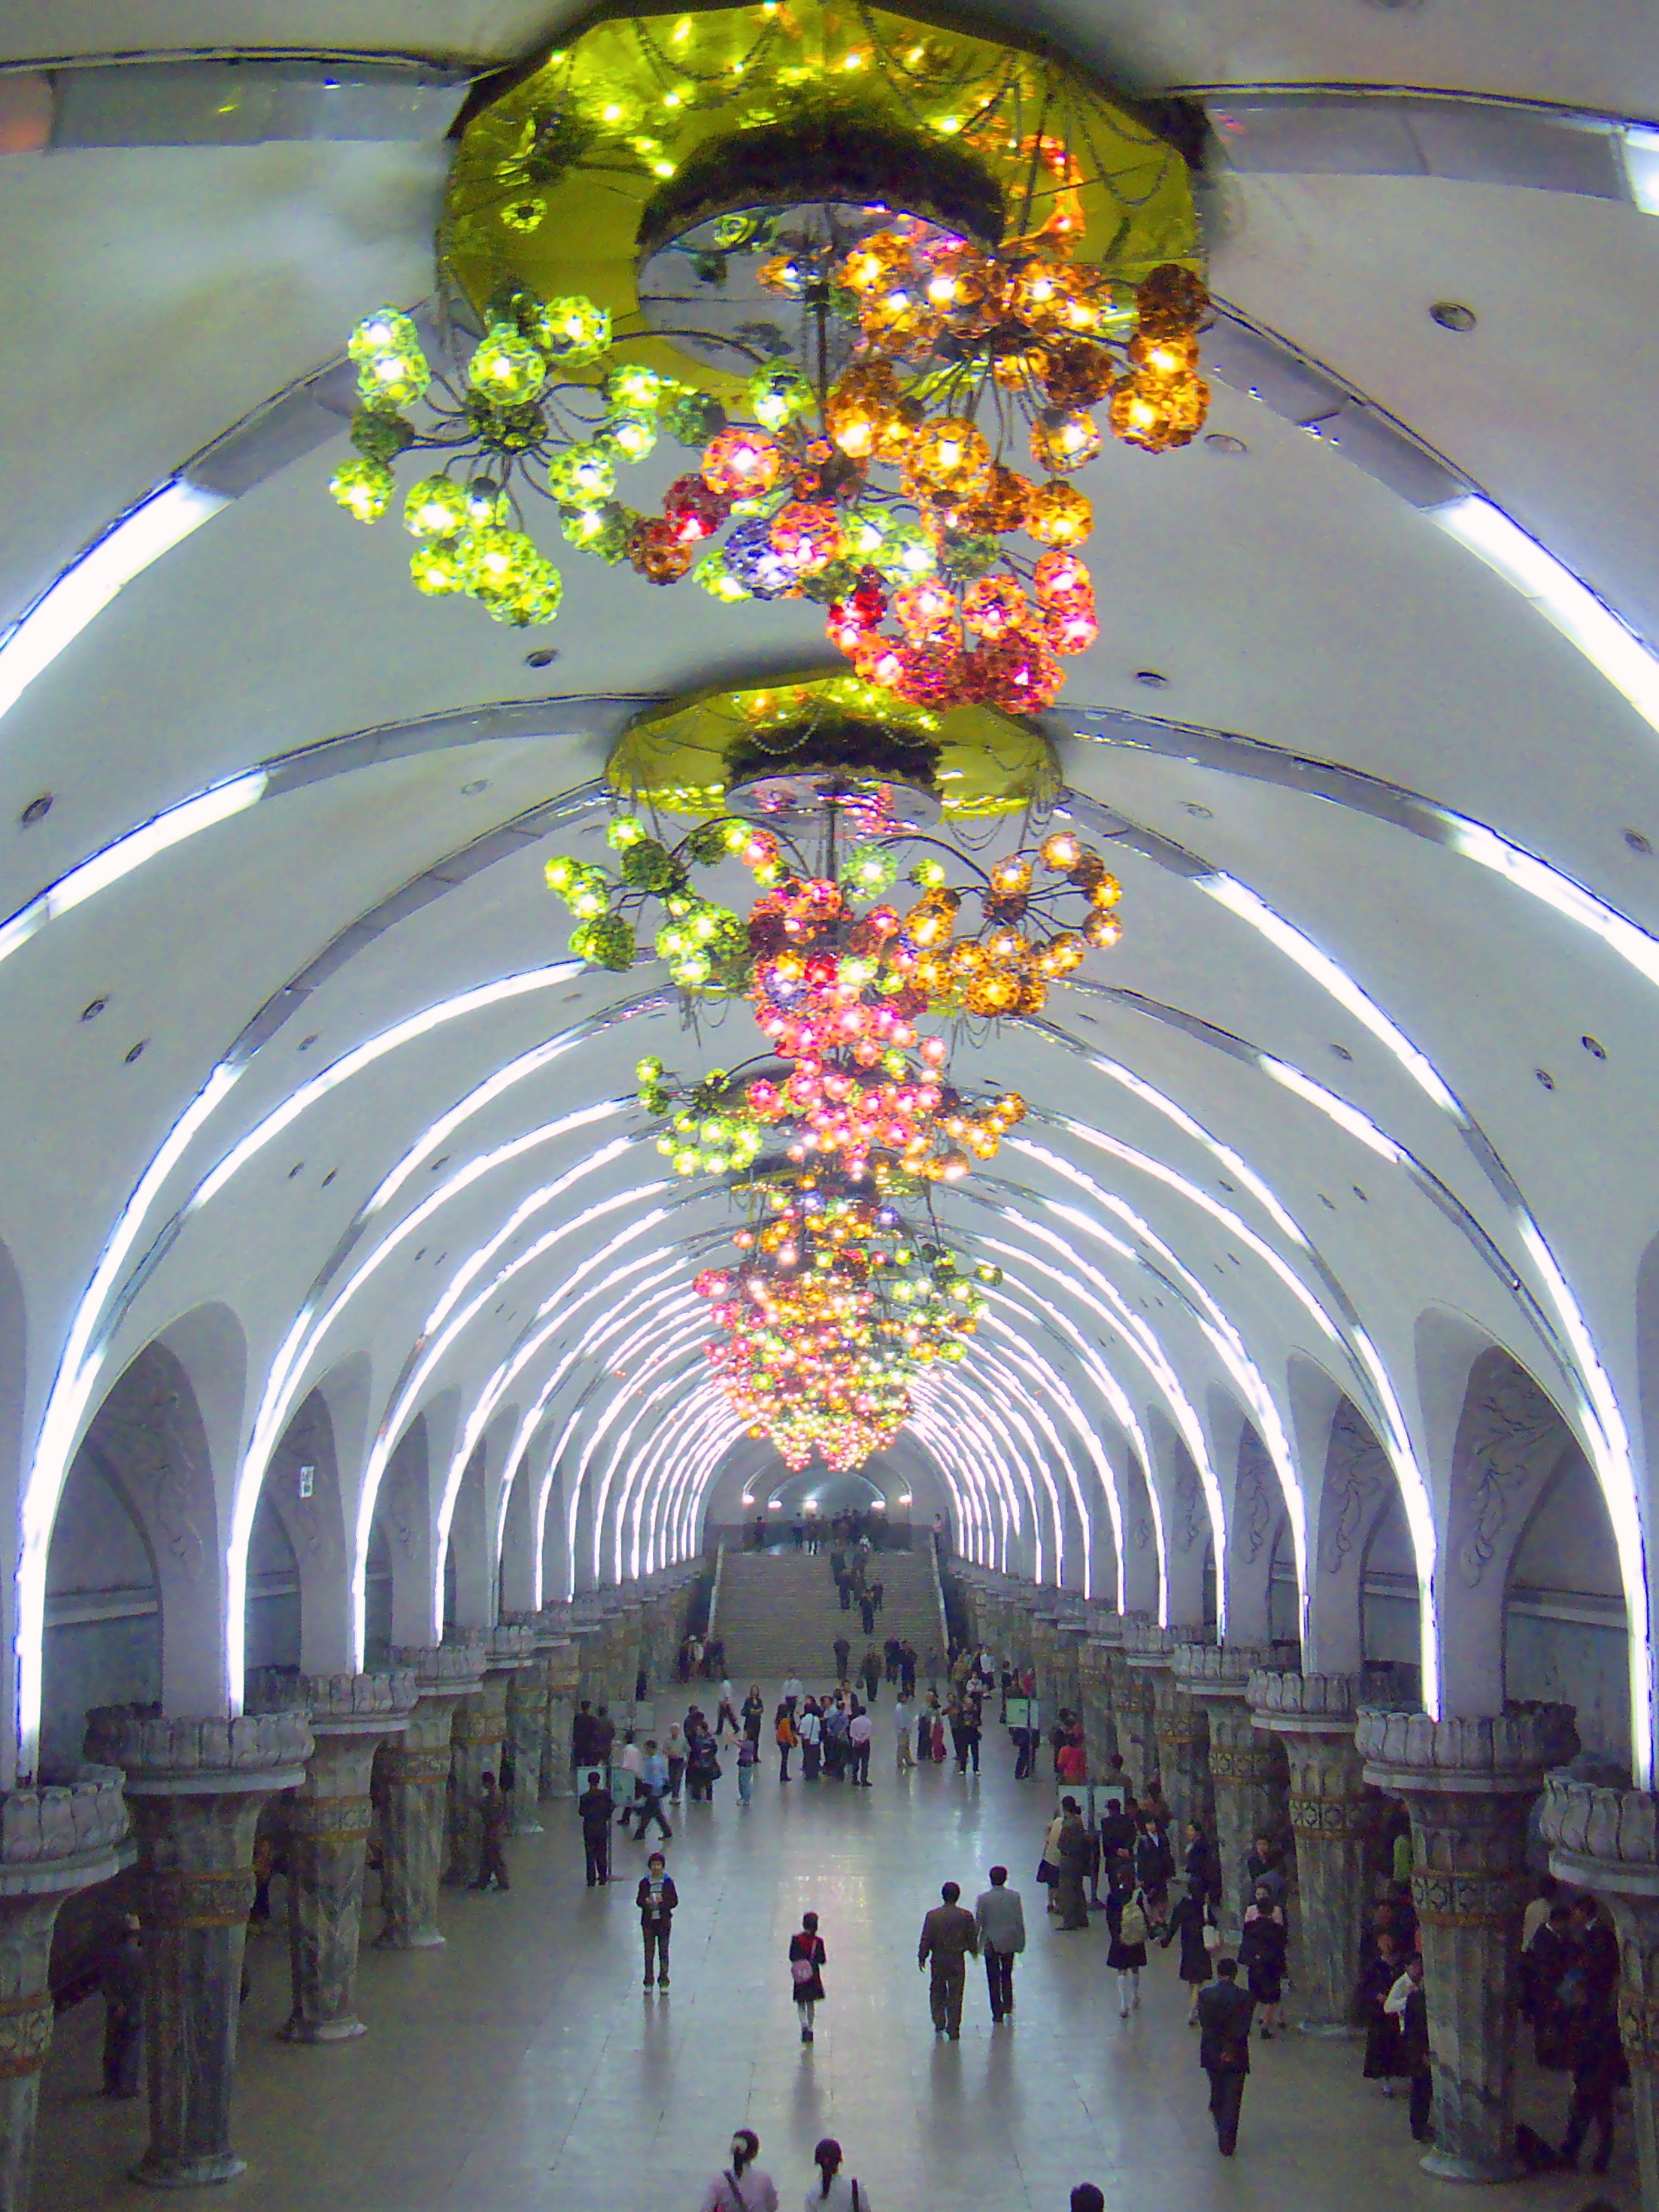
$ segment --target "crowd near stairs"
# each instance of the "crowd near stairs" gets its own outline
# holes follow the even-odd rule
[[[815,1555],[787,1548],[761,1552],[727,1550],[723,1564],[716,1630],[725,1646],[727,1674],[740,1690],[750,1680],[775,1681],[797,1674],[809,1688],[835,1678],[834,1640],[844,1633],[851,1648],[851,1666],[856,1669],[870,1640],[880,1650],[889,1638],[908,1638],[924,1667],[939,1648],[940,1632],[932,1565],[923,1539],[915,1550],[877,1551],[866,1556],[866,1582],[884,1584],[883,1608],[876,1616],[873,1638],[865,1636],[856,1603],[846,1613],[840,1607],[826,1545]]]

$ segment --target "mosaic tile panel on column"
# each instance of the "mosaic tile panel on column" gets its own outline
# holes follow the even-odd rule
[[[1256,1834],[1263,1832],[1282,1842],[1288,1838],[1288,1784],[1284,1753],[1272,1737],[1258,1734],[1247,1695],[1250,1676],[1272,1659],[1268,1650],[1224,1644],[1220,1645],[1184,1644],[1176,1653],[1172,1675],[1179,1692],[1201,1706],[1206,1723],[1208,1776],[1219,1877],[1221,1926],[1230,1944],[1237,1942],[1248,1899],[1243,1893],[1243,1865]]]
[[[1433,2069],[1435,2148],[1421,2160],[1425,2171],[1455,2180],[1495,2181],[1515,2176],[1515,2075],[1521,1923],[1531,1886],[1526,1857],[1528,1820],[1548,1770],[1570,1759],[1578,1747],[1571,1707],[1535,1705],[1495,1717],[1433,1721],[1425,1715],[1361,1707],[1355,1732],[1367,1782],[1403,1799],[1412,1824],[1413,1899],[1419,1916]]]
[[[383,1673],[313,1677],[267,1669],[250,1677],[246,1700],[249,1711],[302,1707],[310,1719],[314,1747],[303,1778],[282,1807],[288,1872],[289,1926],[293,2005],[283,2038],[301,2043],[350,2040],[366,2032],[355,2007],[367,1850],[372,1823],[372,1776],[377,1753],[387,1739],[403,1736],[418,1695],[413,1668]]]
[[[1207,1753],[1207,1726],[1203,1706],[1179,1688],[1173,1672],[1176,1651],[1183,1644],[1203,1642],[1200,1630],[1126,1623],[1123,1651],[1130,1668],[1147,1686],[1150,1705],[1142,1750],[1142,1789],[1157,1775],[1171,1810],[1177,1862],[1181,1859],[1187,1822],[1196,1818],[1208,1829],[1211,1820]]]
[[[1291,2014],[1303,2033],[1341,2036],[1358,2033],[1353,2008],[1357,1968],[1369,1916],[1367,1852],[1379,1802],[1364,1783],[1362,1761],[1354,1739],[1359,1685],[1355,1676],[1311,1674],[1269,1668],[1252,1674],[1247,1691],[1256,1726],[1279,1738],[1287,1762],[1288,1814],[1295,1848],[1298,1905]]]
[[[1644,2212],[1659,2212],[1659,1796],[1652,1791],[1601,1787],[1559,1772],[1547,1778],[1539,1823],[1554,1876],[1600,1898],[1613,1917],[1620,1954],[1620,2027],[1630,2076],[1630,2092]]]
[[[179,2187],[228,2180],[246,2169],[230,2142],[245,1932],[253,1893],[252,1846],[260,1810],[270,1795],[301,1785],[314,1741],[303,1711],[208,1719],[160,1717],[146,1707],[94,1708],[88,1716],[87,1749],[94,1761],[122,1770],[137,1850],[138,1912],[143,1929],[150,2140],[134,2177],[155,2186]]]
[[[395,1668],[413,1671],[416,1698],[400,1742],[383,1746],[376,1754],[373,1779],[380,1820],[382,1928],[375,1941],[378,1947],[394,1950],[439,1948],[444,1941],[437,1923],[438,1896],[447,1855],[453,1723],[457,1709],[482,1686],[486,1655],[483,1642],[461,1638],[436,1646],[394,1648],[390,1655]]]
[[[86,1765],[64,1784],[17,1787],[0,1794],[0,2212],[27,2212],[32,2180],[40,2072],[53,2036],[54,2008],[49,1978],[52,1936],[60,1908],[70,1895],[111,1878],[131,1856],[131,1844],[123,1774],[113,1766]]]

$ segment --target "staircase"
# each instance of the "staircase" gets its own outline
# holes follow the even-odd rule
[[[880,1650],[888,1638],[908,1638],[918,1655],[921,1680],[927,1680],[927,1662],[940,1650],[940,1630],[931,1564],[925,1550],[878,1553],[866,1567],[866,1578],[884,1583],[884,1600],[872,1639],[865,1638],[856,1606],[846,1614],[841,1611],[826,1550],[815,1556],[787,1551],[726,1553],[716,1629],[726,1647],[727,1674],[740,1690],[750,1680],[772,1683],[797,1674],[810,1688],[834,1679],[834,1641],[843,1633],[852,1648],[851,1666],[856,1668],[869,1640]]]

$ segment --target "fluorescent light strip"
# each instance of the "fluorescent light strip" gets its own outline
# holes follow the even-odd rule
[[[1317,1108],[1328,1118],[1391,1164],[1399,1164],[1403,1158],[1399,1147],[1364,1113],[1298,1070],[1264,1052],[1256,1054],[1259,1066],[1276,1082]]]
[[[112,526],[64,571],[0,641],[0,716],[9,711],[33,683],[135,577],[231,502],[226,496],[176,478],[158,488]]]
[[[1630,124],[1620,132],[1626,175],[1633,203],[1642,212],[1659,216],[1659,129]]]
[[[1471,493],[1427,511],[1431,520],[1489,566],[1540,612],[1628,702],[1650,726],[1659,730],[1659,660],[1643,640],[1574,574],[1487,498]]]

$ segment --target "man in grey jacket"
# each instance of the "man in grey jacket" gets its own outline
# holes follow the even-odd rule
[[[1025,1948],[1025,1931],[1021,1894],[1007,1887],[1008,1869],[1000,1864],[989,1869],[990,1888],[977,1899],[975,1918],[987,1975],[993,2024],[1000,2023],[1014,2008],[1012,1979],[1015,1957]]]

